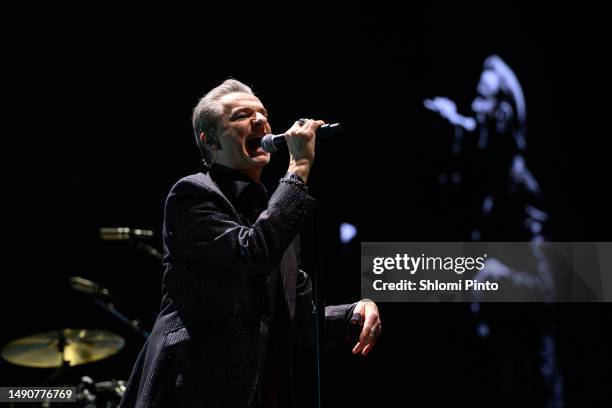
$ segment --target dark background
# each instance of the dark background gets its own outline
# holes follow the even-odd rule
[[[549,237],[555,241],[610,241],[606,106],[601,100],[610,77],[602,59],[608,51],[603,12],[585,4],[555,7],[481,2],[403,6],[379,3],[354,4],[341,10],[314,4],[269,8],[256,4],[221,7],[138,4],[115,6],[22,6],[3,15],[5,70],[2,98],[3,122],[4,250],[1,291],[3,318],[0,342],[60,327],[82,327],[112,330],[127,338],[125,350],[107,360],[76,368],[66,376],[66,383],[76,383],[83,374],[98,380],[126,379],[143,342],[66,285],[74,274],[95,280],[112,290],[125,314],[139,317],[151,328],[159,305],[162,268],[159,262],[122,243],[102,242],[97,235],[99,227],[124,226],[161,230],[164,197],[176,179],[201,170],[190,124],[191,111],[202,94],[230,76],[251,85],[268,109],[274,130],[283,131],[300,116],[343,122],[345,134],[321,145],[309,185],[322,205],[318,238],[328,304],[359,299],[359,241],[425,241],[466,240],[459,209],[439,200],[436,179],[449,143],[432,135],[431,117],[422,107],[422,99],[439,95],[451,97],[464,109],[470,105],[485,57],[496,52],[514,69],[524,88],[528,115],[528,165],[540,183],[549,215]],[[554,331],[566,406],[607,406],[610,402],[610,308],[605,304],[521,305],[483,305],[483,313],[492,330],[487,339],[476,337],[476,322],[467,304],[380,304],[385,330],[377,349],[366,359],[352,357],[348,352],[330,352],[325,359],[324,381],[327,405],[390,406],[468,403],[495,406],[546,406],[537,375],[537,343],[543,326]],[[52,370],[20,368],[0,360],[1,385],[38,385]],[[264,177],[271,189],[286,168],[287,155],[277,154]],[[337,229],[342,221],[357,225],[358,235],[351,246],[340,246]]]

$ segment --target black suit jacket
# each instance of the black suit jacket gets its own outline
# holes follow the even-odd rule
[[[316,208],[316,200],[294,185],[281,183],[268,201],[260,186],[231,169],[215,165],[211,172],[195,174],[182,179],[173,186],[166,200],[164,228],[165,272],[163,282],[161,310],[151,333],[134,366],[121,407],[249,407],[255,404],[268,354],[271,314],[287,321],[288,331],[276,330],[277,340],[304,347],[311,341],[314,310],[311,281],[308,275],[299,269],[299,245],[295,242],[299,230]],[[353,305],[328,306],[325,311],[328,345],[335,346],[346,342]],[[270,284],[273,280],[278,282],[279,299],[271,299]],[[263,208],[257,208],[257,202],[263,202]]]

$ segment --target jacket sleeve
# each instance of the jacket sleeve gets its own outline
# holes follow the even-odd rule
[[[313,300],[312,282],[308,274],[301,270],[298,275],[296,301],[296,316],[295,314],[297,332],[294,337],[297,346],[301,348],[310,348],[315,346],[315,325],[316,319],[315,306]],[[353,341],[357,341],[359,331],[360,327],[351,325],[351,320],[356,303],[340,305],[333,305],[325,307],[325,334],[326,346],[330,348],[337,348],[352,345]]]
[[[314,211],[317,205],[316,200],[297,187],[286,183],[281,183],[269,200],[267,209],[263,211],[252,226],[242,225],[226,198],[193,176],[189,176],[179,181],[172,189],[166,201],[164,231],[164,236],[168,257],[177,257],[193,262],[205,260],[207,264],[214,264],[219,267],[212,270],[246,270],[250,273],[269,274],[281,258],[283,254],[306,220]]]

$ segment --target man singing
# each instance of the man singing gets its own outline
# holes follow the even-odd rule
[[[298,233],[316,207],[316,201],[308,193],[306,185],[315,154],[315,132],[324,122],[317,120],[299,120],[285,133],[291,163],[271,197],[260,182],[262,170],[270,162],[270,155],[260,147],[261,137],[271,132],[267,111],[249,87],[235,80],[227,80],[203,96],[194,110],[192,123],[206,171],[180,179],[172,188],[166,200],[164,230],[165,268],[162,305],[154,327],[135,365],[121,407],[293,407],[292,351],[313,344],[314,309],[311,280],[299,267]],[[329,306],[325,309],[327,345],[337,347],[348,345],[350,324],[364,325],[351,352],[366,355],[373,349],[381,330],[381,323],[376,305],[365,299],[351,305]]]

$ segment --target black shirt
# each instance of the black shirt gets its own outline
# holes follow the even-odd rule
[[[268,408],[293,406],[293,389],[290,359],[292,358],[290,326],[288,312],[281,293],[279,270],[275,269],[267,279],[269,303],[269,334],[262,374],[259,383],[258,394],[255,399],[255,405]],[[241,217],[241,223],[248,226],[252,225],[267,207],[269,198],[265,187],[239,172],[223,165],[214,164],[210,170],[211,177],[222,192],[230,201]]]

